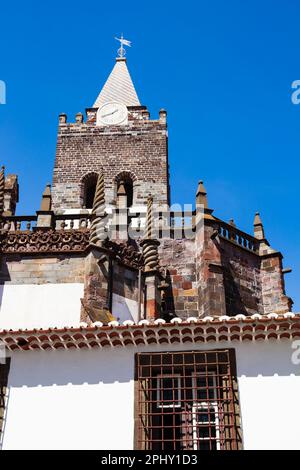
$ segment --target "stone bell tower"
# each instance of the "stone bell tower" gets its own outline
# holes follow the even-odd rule
[[[65,114],[59,115],[59,122],[56,158],[52,185],[53,210],[57,213],[69,213],[73,211],[91,209],[93,201],[98,173],[104,173],[106,207],[118,206],[118,199],[122,196],[132,212],[146,212],[147,198],[150,193],[156,204],[165,205],[169,203],[168,139],[167,134],[166,112],[161,110],[157,119],[151,120],[147,107],[141,105],[128,70],[125,57],[121,56],[117,58],[112,71],[92,107],[86,109],[86,120],[81,112],[76,115],[75,122],[68,122]]]

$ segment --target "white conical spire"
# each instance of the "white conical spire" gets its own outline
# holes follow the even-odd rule
[[[93,106],[95,108],[99,108],[105,103],[114,101],[115,102],[121,103],[127,106],[140,106],[140,102],[138,97],[130,75],[126,63],[126,59],[123,57],[118,57],[114,67],[105,84],[95,102]]]

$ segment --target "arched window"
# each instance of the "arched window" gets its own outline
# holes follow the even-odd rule
[[[93,208],[93,204],[95,193],[98,176],[98,174],[96,173],[90,173],[83,178],[82,183],[82,205],[84,208],[91,209]]]
[[[121,172],[116,178],[116,186],[117,200],[118,202],[119,198],[125,195],[127,199],[127,207],[129,208],[133,205],[134,199],[134,186],[135,176],[129,172]]]
[[[93,203],[95,194],[96,186],[96,182],[91,182],[91,181],[86,185],[85,194],[85,204],[84,204],[87,209],[91,209],[93,207]]]

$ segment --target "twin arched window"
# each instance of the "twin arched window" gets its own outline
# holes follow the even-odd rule
[[[115,179],[115,187],[116,201],[118,206],[118,198],[122,197],[126,196],[127,200],[127,206],[128,208],[132,206],[134,201],[134,186],[135,176],[129,172],[124,171],[118,175]],[[98,173],[92,172],[84,176],[82,180],[82,191],[81,193],[82,207],[88,209],[92,209],[95,193],[98,176]]]

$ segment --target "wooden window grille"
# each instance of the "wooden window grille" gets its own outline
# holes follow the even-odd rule
[[[135,448],[149,450],[236,450],[241,448],[241,434],[236,372],[235,353],[233,349],[207,351],[136,353],[135,400]]]

